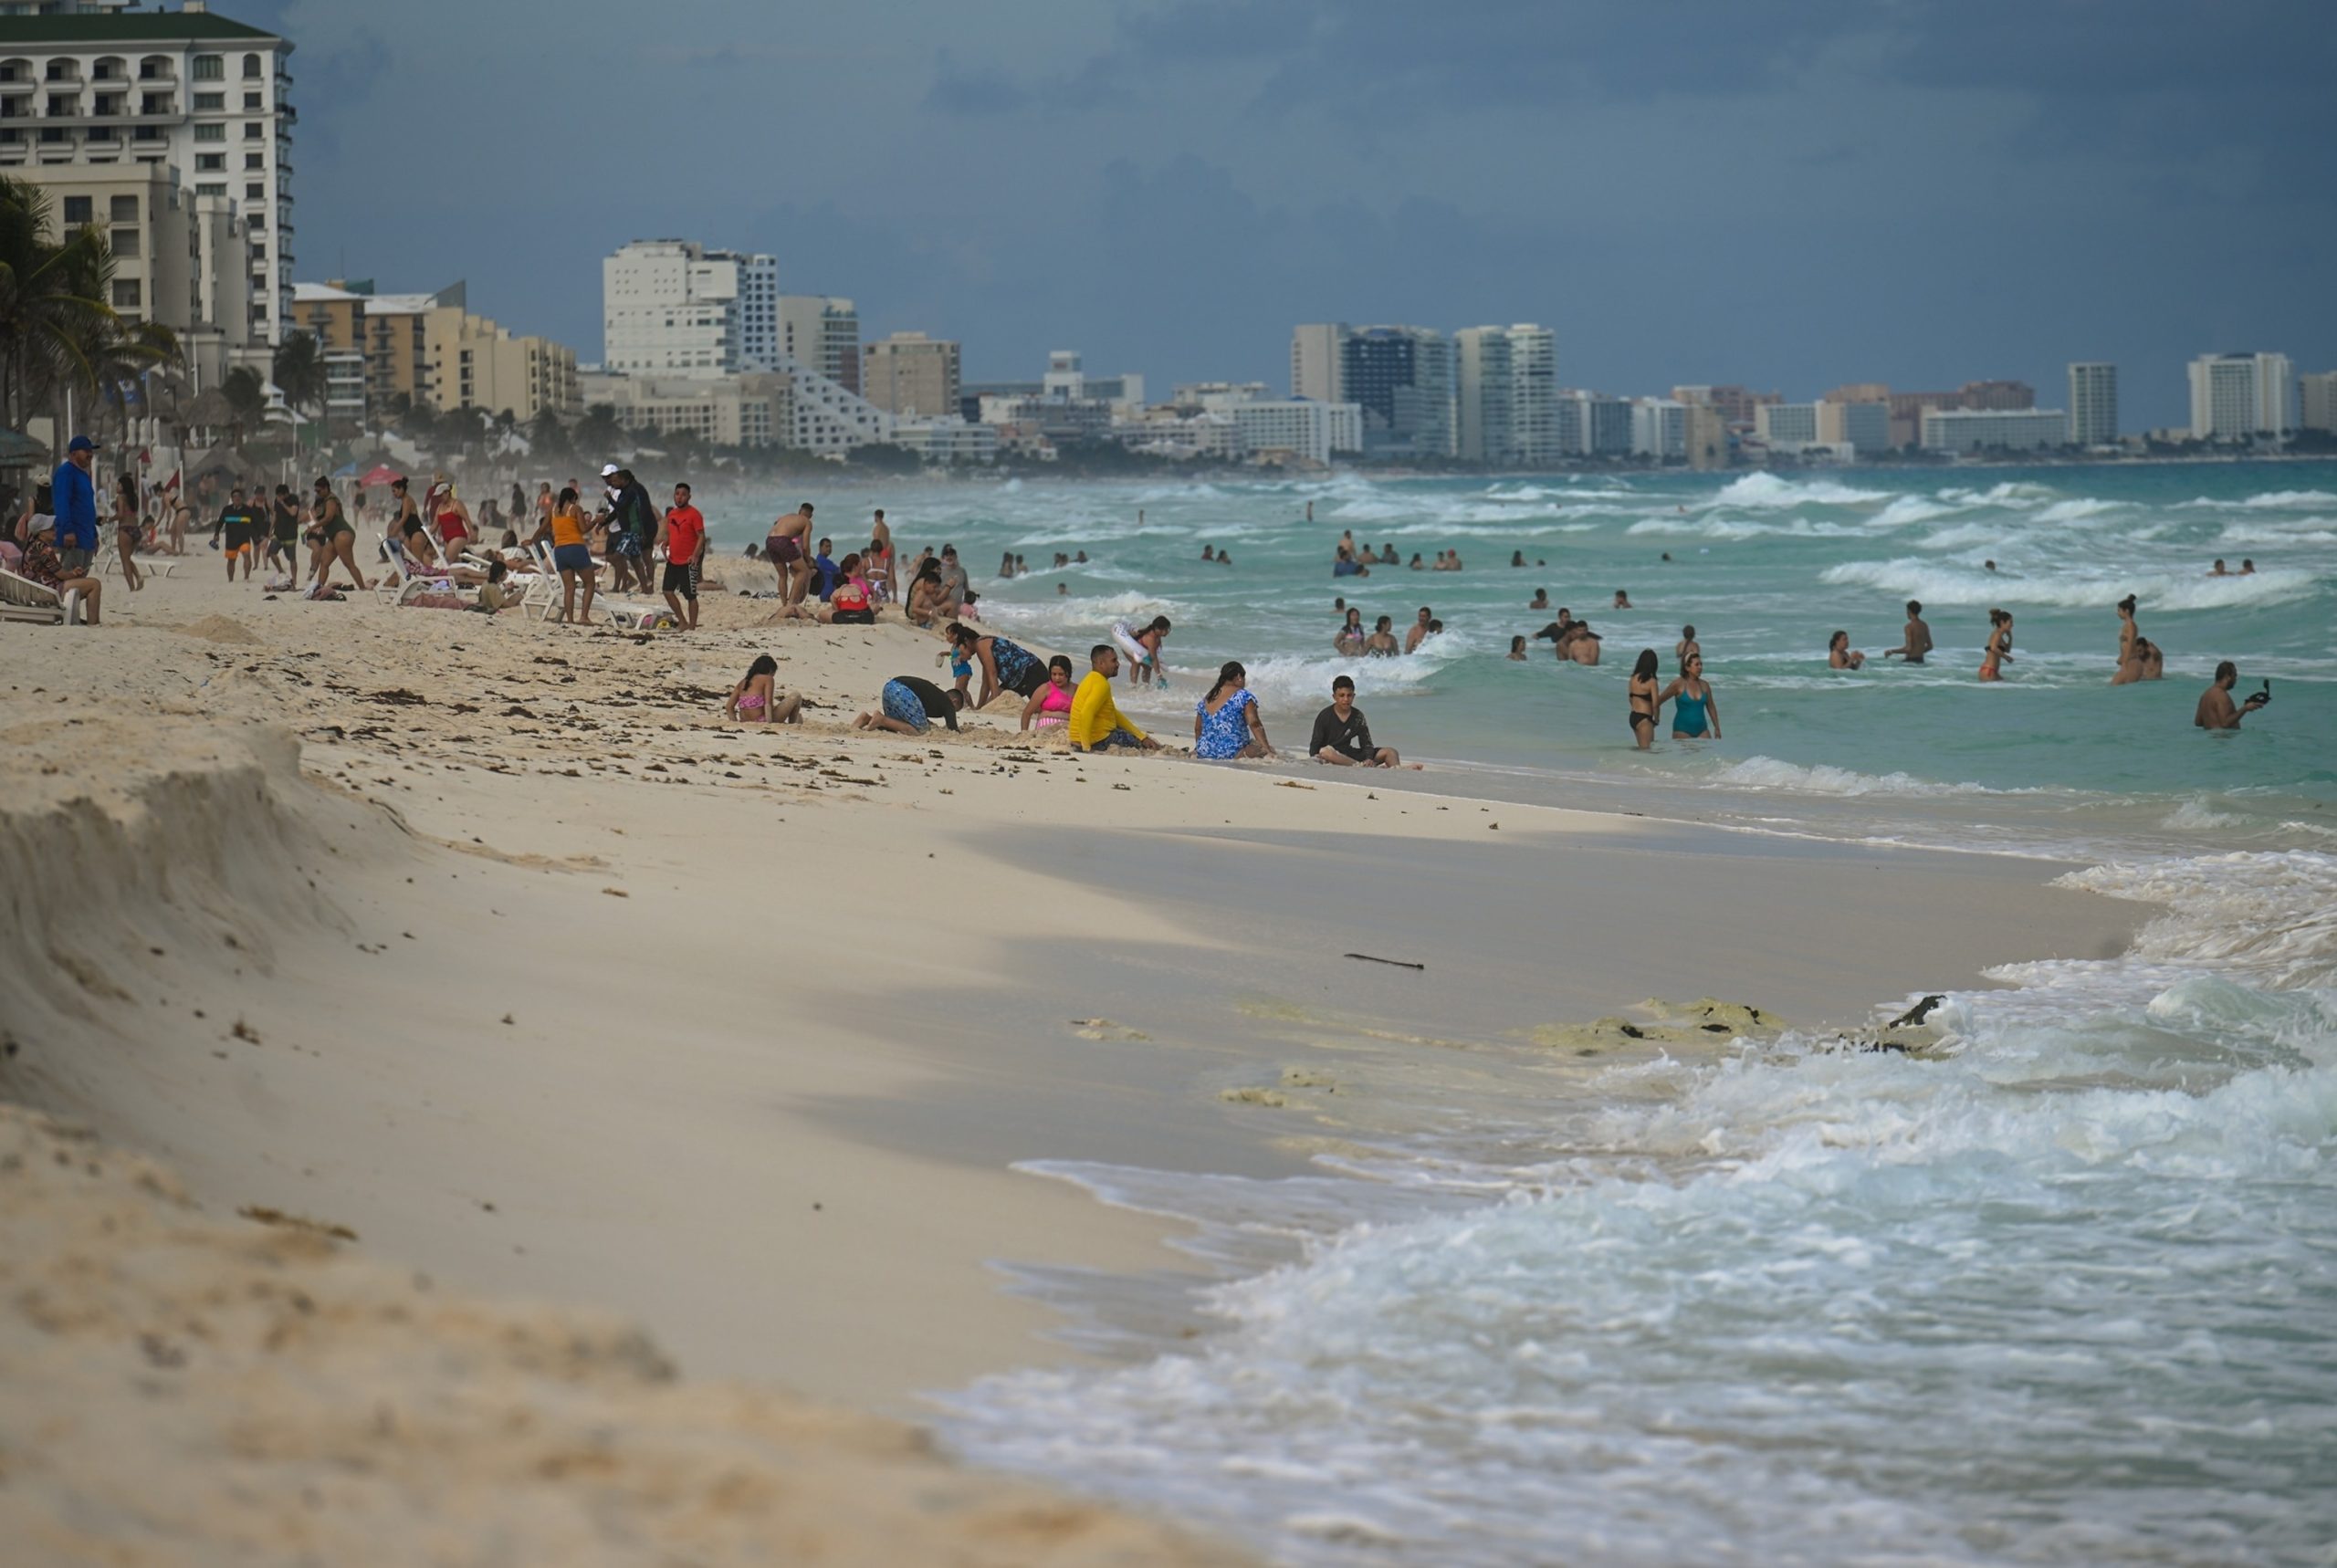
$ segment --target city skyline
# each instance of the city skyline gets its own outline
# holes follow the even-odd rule
[[[907,329],[962,341],[968,381],[1021,376],[1064,343],[1154,381],[1283,379],[1293,321],[1410,321],[1443,330],[1533,319],[1552,329],[1560,383],[1632,394],[1687,382],[1745,382],[1807,400],[1846,380],[1939,387],[1997,376],[2058,387],[2070,361],[2117,362],[2129,430],[2185,422],[2187,362],[2204,352],[2276,350],[2304,372],[2337,365],[2337,310],[2311,271],[2337,233],[2325,202],[2332,160],[2312,116],[2336,47],[2317,7],[2266,1],[2202,17],[2182,5],[2027,7],[1691,6],[1655,20],[1629,6],[1489,6],[1424,19],[1395,6],[1192,1],[1076,10],[1011,3],[969,12],[914,0],[885,16],[692,0],[655,11],[581,0],[547,33],[540,7],[466,8],[413,0],[397,18],[303,0],[224,0],[220,13],[281,31],[299,46],[300,277],[374,276],[385,288],[429,287],[459,276],[510,325],[601,356],[600,259],[630,240],[670,234],[778,257],[781,290],[855,299],[865,342]],[[581,84],[547,121],[544,77]],[[497,171],[453,186],[446,167]]]

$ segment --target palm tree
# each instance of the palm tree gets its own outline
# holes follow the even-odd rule
[[[20,422],[42,408],[59,413],[67,393],[80,395],[94,427],[111,414],[128,433],[130,385],[152,371],[170,371],[183,362],[174,333],[155,323],[130,323],[105,302],[111,291],[113,262],[110,247],[93,225],[85,225],[53,246],[44,239],[49,213],[47,193],[37,186],[0,178],[0,424]]]
[[[100,383],[89,354],[121,335],[123,324],[107,303],[113,263],[108,245],[94,225],[85,225],[54,245],[44,239],[50,211],[47,193],[31,183],[0,178],[0,424],[19,424],[37,410],[56,407],[68,388],[94,395]]]
[[[258,373],[247,366],[237,366],[229,370],[222,380],[220,390],[235,413],[238,423],[246,434],[256,434],[263,424],[267,405],[267,387]]]
[[[272,371],[274,382],[296,413],[323,408],[329,385],[320,346],[315,335],[297,329],[288,333],[273,353]]]

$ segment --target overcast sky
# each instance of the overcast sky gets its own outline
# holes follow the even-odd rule
[[[1142,371],[1158,396],[1175,381],[1228,378],[1286,386],[1289,327],[1303,319],[1462,326],[1534,319],[1556,330],[1563,382],[1633,394],[1690,382],[1741,382],[1808,399],[1846,380],[1923,388],[2017,376],[2060,407],[2070,358],[2117,361],[2127,428],[2185,420],[2183,361],[2204,350],[2279,348],[2306,371],[2337,367],[2337,134],[2330,116],[2337,29],[2328,0],[987,0],[804,5],[787,0],[213,1],[215,11],[281,28],[295,41],[297,276],[372,276],[388,291],[468,279],[473,309],[600,357],[600,257],[630,237],[674,235],[778,256],[783,289],[854,297],[868,338],[907,328],[962,340],[968,379],[1036,378],[1049,348],[1079,348],[1091,372]]]

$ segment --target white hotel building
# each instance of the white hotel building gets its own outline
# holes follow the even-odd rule
[[[1265,400],[1236,403],[1229,410],[1242,447],[1252,453],[1285,451],[1308,461],[1327,465],[1335,453],[1361,451],[1363,444],[1362,409],[1353,402],[1331,403],[1294,397],[1287,400]]]
[[[2284,353],[2241,352],[2201,355],[2188,366],[2191,413],[2190,434],[2195,440],[2228,442],[2262,433],[2285,433],[2297,427],[2291,413],[2294,379],[2291,363]]]
[[[774,256],[713,250],[676,238],[631,242],[603,259],[604,329],[603,369],[613,373],[693,377],[712,377],[779,370],[782,360],[778,270]]]
[[[260,28],[210,13],[201,0],[186,0],[179,11],[132,11],[121,0],[75,0],[79,12],[26,12],[28,0],[0,3],[0,175],[16,176],[77,166],[167,165],[189,196],[233,203],[249,281],[248,329],[253,340],[273,344],[290,324],[293,264],[291,131],[298,116],[290,100],[289,41]]]
[[[2069,423],[2065,410],[1945,410],[1925,407],[1921,414],[1920,439],[1923,450],[1950,453],[1970,453],[1991,449],[2022,450],[2059,447],[2069,440]]]

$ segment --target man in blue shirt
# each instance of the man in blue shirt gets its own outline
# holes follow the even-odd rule
[[[54,470],[52,486],[56,522],[55,539],[59,563],[75,578],[85,574],[99,542],[97,506],[91,471],[96,445],[87,435],[75,435],[68,444],[67,460]]]

